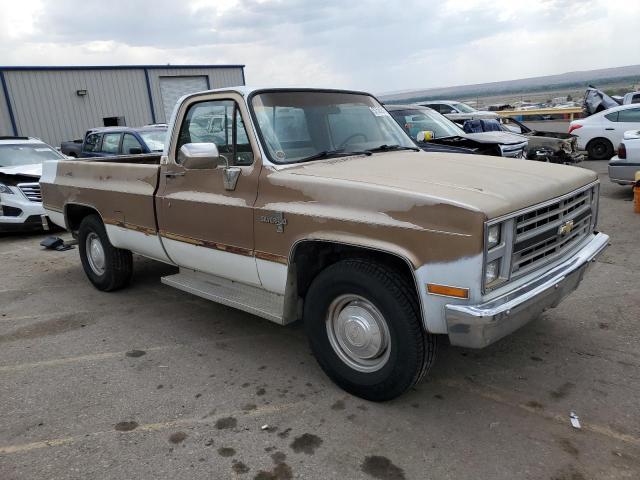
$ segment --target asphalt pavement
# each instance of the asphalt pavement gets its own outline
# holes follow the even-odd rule
[[[436,364],[424,382],[400,398],[386,403],[371,403],[344,393],[326,378],[311,355],[300,324],[284,327],[161,285],[159,277],[175,272],[173,267],[136,257],[134,282],[126,291],[99,293],[85,278],[76,249],[63,252],[44,250],[38,244],[46,235],[15,235],[0,237],[0,474],[1,480],[30,479],[481,479],[640,479],[640,280],[639,215],[633,213],[631,189],[608,183],[605,161],[581,164],[600,173],[602,192],[599,229],[611,235],[611,246],[593,267],[578,290],[563,303],[514,334],[481,351],[442,346]],[[580,430],[570,424],[571,411],[580,419]]]

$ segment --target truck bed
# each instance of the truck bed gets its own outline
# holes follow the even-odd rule
[[[149,234],[155,234],[156,230],[154,207],[154,196],[158,184],[160,155],[136,155],[132,156],[104,157],[74,160],[48,161],[43,163],[43,174],[40,180],[45,210],[62,214],[70,207],[75,208],[88,205],[97,210],[106,225],[115,225],[125,227]]]

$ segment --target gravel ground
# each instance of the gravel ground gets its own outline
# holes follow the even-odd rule
[[[161,285],[159,278],[175,269],[137,257],[134,285],[124,291],[108,294],[95,290],[84,277],[76,249],[64,252],[45,251],[38,245],[44,234],[0,237],[0,473],[1,479],[198,479],[202,478],[279,479],[635,479],[640,478],[640,353],[638,322],[640,318],[640,258],[638,246],[640,215],[633,213],[631,190],[608,183],[605,162],[587,162],[582,165],[600,172],[602,183],[600,228],[611,235],[612,244],[571,298],[516,333],[481,351],[442,347],[434,369],[418,387],[393,402],[374,404],[351,396],[335,387],[321,372],[310,353],[300,325],[283,327]],[[571,428],[569,412],[578,414],[583,428]]]

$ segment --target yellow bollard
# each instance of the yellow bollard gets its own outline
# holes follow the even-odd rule
[[[640,171],[639,171],[635,173],[634,195],[634,212],[636,213],[640,213]]]

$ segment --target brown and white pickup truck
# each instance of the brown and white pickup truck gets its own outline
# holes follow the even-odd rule
[[[481,348],[501,338],[555,305],[578,286],[587,267],[608,244],[608,236],[596,231],[599,186],[596,175],[586,169],[490,157],[421,152],[375,98],[362,92],[302,89],[251,89],[242,87],[202,92],[183,97],[175,109],[169,129],[170,138],[162,155],[45,162],[41,183],[45,209],[52,220],[77,236],[82,264],[88,278],[99,290],[110,291],[126,286],[132,278],[132,252],[180,267],[179,273],[162,278],[162,283],[251,313],[284,325],[302,318],[313,351],[322,369],[343,389],[370,400],[391,400],[415,384],[434,362],[437,338],[447,336],[452,345]]]

